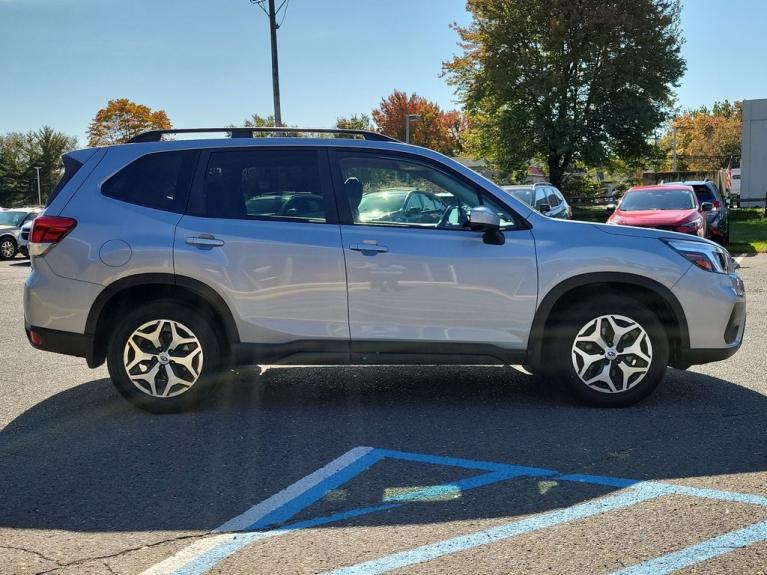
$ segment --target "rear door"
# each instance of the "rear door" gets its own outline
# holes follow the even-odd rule
[[[534,243],[530,230],[496,199],[446,167],[416,156],[394,152],[356,151],[338,151],[333,156],[333,172],[343,224],[341,228],[347,267],[350,329],[354,361],[376,362],[376,352],[399,353],[462,353],[469,347],[478,355],[493,355],[492,351],[519,352],[524,351],[535,308],[537,279]],[[391,186],[411,188],[451,199],[442,203],[441,213],[407,222],[354,218],[356,205],[367,194],[380,194],[380,190]],[[505,245],[484,244],[483,234],[465,228],[465,213],[480,205],[488,206],[499,214],[504,225]]]
[[[187,212],[177,226],[174,249],[176,274],[198,280],[213,288],[225,299],[234,314],[242,343],[282,344],[299,340],[313,340],[303,345],[313,350],[318,348],[317,342],[324,342],[328,351],[348,354],[348,321],[345,268],[335,202],[329,182],[326,151],[295,147],[273,148],[254,146],[246,148],[213,150],[202,154]]]

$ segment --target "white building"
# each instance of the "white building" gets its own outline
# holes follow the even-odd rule
[[[767,195],[767,99],[743,100],[742,154],[741,161],[741,199],[764,199]],[[743,207],[755,206],[759,204],[748,202]]]

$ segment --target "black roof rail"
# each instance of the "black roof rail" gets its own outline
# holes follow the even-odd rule
[[[279,127],[274,126],[270,127],[236,127],[214,128],[189,128],[153,130],[141,133],[129,139],[126,143],[133,143],[156,142],[161,141],[163,135],[168,134],[201,133],[230,133],[230,138],[253,138],[255,133],[284,134],[342,134],[359,136],[366,140],[376,141],[399,142],[396,139],[380,133],[367,130],[348,129],[311,128]]]

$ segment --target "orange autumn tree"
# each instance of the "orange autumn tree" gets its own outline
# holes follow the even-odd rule
[[[157,129],[170,129],[172,125],[165,111],[161,110],[153,111],[147,106],[133,102],[125,98],[109,100],[107,106],[98,111],[88,130],[88,144],[92,147],[123,143],[135,136],[145,131]]]
[[[726,167],[735,158],[735,166],[741,153],[742,109],[742,102],[738,101],[731,103],[727,100],[713,104],[712,108],[703,107],[685,112],[675,118],[671,125],[671,129],[665,134],[661,142],[661,147],[666,153],[667,159],[664,165],[664,170],[672,170],[672,130],[676,130],[676,143],[679,169],[697,171],[712,171]]]
[[[465,124],[465,119],[459,111],[444,111],[435,103],[415,94],[408,96],[403,92],[395,90],[392,94],[382,100],[378,108],[372,111],[372,117],[380,132],[403,141],[405,140],[405,120],[406,114],[417,114],[421,116],[419,120],[411,122],[410,131],[410,140],[413,144],[429,148],[447,155],[456,155],[460,150],[460,136]]]

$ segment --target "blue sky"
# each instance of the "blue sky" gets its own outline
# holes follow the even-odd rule
[[[0,85],[0,132],[34,130],[45,123],[85,141],[87,124],[108,99],[126,97],[154,108],[164,108],[176,127],[227,125],[240,122],[252,113],[269,114],[272,110],[268,22],[264,14],[247,0],[0,0],[0,49],[3,81]],[[279,33],[283,122],[308,126],[332,126],[337,116],[369,111],[394,88],[420,94],[447,108],[455,107],[453,91],[440,76],[442,62],[458,52],[457,35],[448,25],[469,23],[464,0],[289,0],[287,16]],[[708,105],[719,99],[767,98],[766,44],[767,2],[760,0],[685,0],[683,9],[684,49],[688,70],[678,91],[680,107]]]

